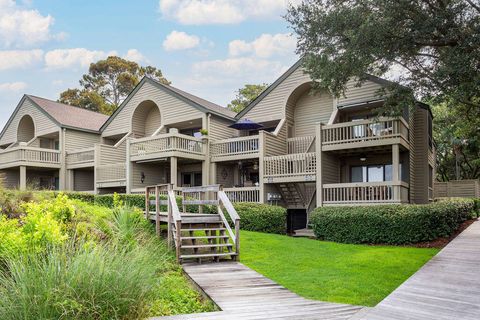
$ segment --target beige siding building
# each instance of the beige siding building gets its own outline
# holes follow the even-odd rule
[[[248,201],[276,204],[307,214],[316,206],[337,205],[406,203],[425,203],[432,200],[435,171],[435,153],[432,137],[432,116],[428,106],[419,103],[397,118],[383,118],[375,116],[375,109],[384,103],[379,91],[389,82],[372,76],[359,87],[351,80],[343,97],[335,98],[326,90],[312,91],[312,80],[303,70],[300,61],[288,70],[243,111],[236,114],[220,106],[173,87],[164,85],[148,78],[142,80],[111,117],[31,96],[24,96],[0,136],[0,166],[7,186],[23,188],[35,184],[42,187],[102,193],[122,192],[141,193],[149,185],[171,183],[177,188],[220,183],[232,201]],[[237,122],[247,119],[261,125],[260,130],[238,130],[231,127]]]

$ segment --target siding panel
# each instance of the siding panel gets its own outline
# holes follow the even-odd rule
[[[315,125],[319,122],[327,123],[332,112],[333,106],[333,97],[326,91],[316,93],[313,95],[307,91],[297,102],[294,111],[294,124],[295,136],[311,136],[315,135]]]
[[[94,147],[94,144],[100,143],[100,134],[91,133],[74,130],[66,129],[65,134],[65,148],[67,152],[82,149]]]
[[[10,124],[6,129],[4,134],[0,140],[1,145],[13,143],[17,141],[17,130],[19,122],[24,115],[30,115],[34,121],[35,127],[35,135],[37,136],[58,131],[59,129],[55,122],[54,122],[35,106],[26,98],[18,110],[17,114],[15,115]]]
[[[156,87],[150,83],[145,82],[130,100],[111,122],[106,127],[103,132],[103,136],[108,136],[130,132],[132,129],[132,120],[133,113],[138,105],[143,101],[150,100],[154,102],[160,110],[162,125],[167,125],[179,122],[201,118],[204,112],[202,112],[178,98]]]

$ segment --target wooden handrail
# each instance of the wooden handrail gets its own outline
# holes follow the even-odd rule
[[[217,194],[217,198],[218,198],[220,202],[226,210],[235,226],[235,232],[232,231],[230,226],[224,215],[220,205],[218,207],[218,211],[225,225],[227,230],[229,233],[231,238],[235,245],[235,250],[237,254],[237,261],[240,256],[240,217],[236,211],[232,204],[223,190],[219,190]]]

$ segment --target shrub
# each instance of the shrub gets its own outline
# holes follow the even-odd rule
[[[242,203],[234,203],[234,206],[241,219],[240,225],[241,229],[245,230],[262,232],[283,234],[286,233],[286,221],[287,213],[286,209],[282,207],[256,203]]]
[[[0,214],[0,260],[9,257],[16,256],[22,253],[26,252],[27,248],[26,242],[24,237],[22,231],[19,226],[19,221],[16,219],[8,219],[4,216]]]
[[[139,247],[130,250],[120,247],[110,247],[99,245],[92,249],[70,246],[52,248],[46,254],[28,256],[21,259],[11,259],[6,263],[8,272],[0,273],[0,319],[138,319],[143,318],[146,312],[145,307],[154,284],[153,280],[158,269],[158,255]]]
[[[330,241],[349,243],[392,244],[408,244],[434,240],[440,237],[450,236],[459,226],[462,222],[472,217],[474,201],[466,200],[453,200],[423,205],[396,205],[337,207],[325,207],[317,208],[311,216],[310,222],[317,238]]]

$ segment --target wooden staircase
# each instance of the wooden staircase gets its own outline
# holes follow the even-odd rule
[[[278,184],[278,189],[281,194],[284,201],[288,209],[305,209],[309,210],[311,206],[313,200],[315,196],[316,189],[314,184],[301,183],[297,182],[290,183],[282,183]]]
[[[146,204],[155,207],[155,217],[157,233],[161,234],[161,223],[164,222],[167,226],[167,237],[169,245],[175,248],[178,262],[192,261],[205,262],[217,262],[223,260],[239,260],[239,233],[240,219],[232,204],[220,186],[216,185],[199,187],[182,188],[181,196],[181,212],[177,203],[177,196],[173,190],[172,185],[158,185],[146,188]],[[193,212],[187,212],[187,209],[198,208]],[[161,213],[161,209],[166,207],[167,211]],[[229,221],[224,214],[224,211],[228,213]]]

